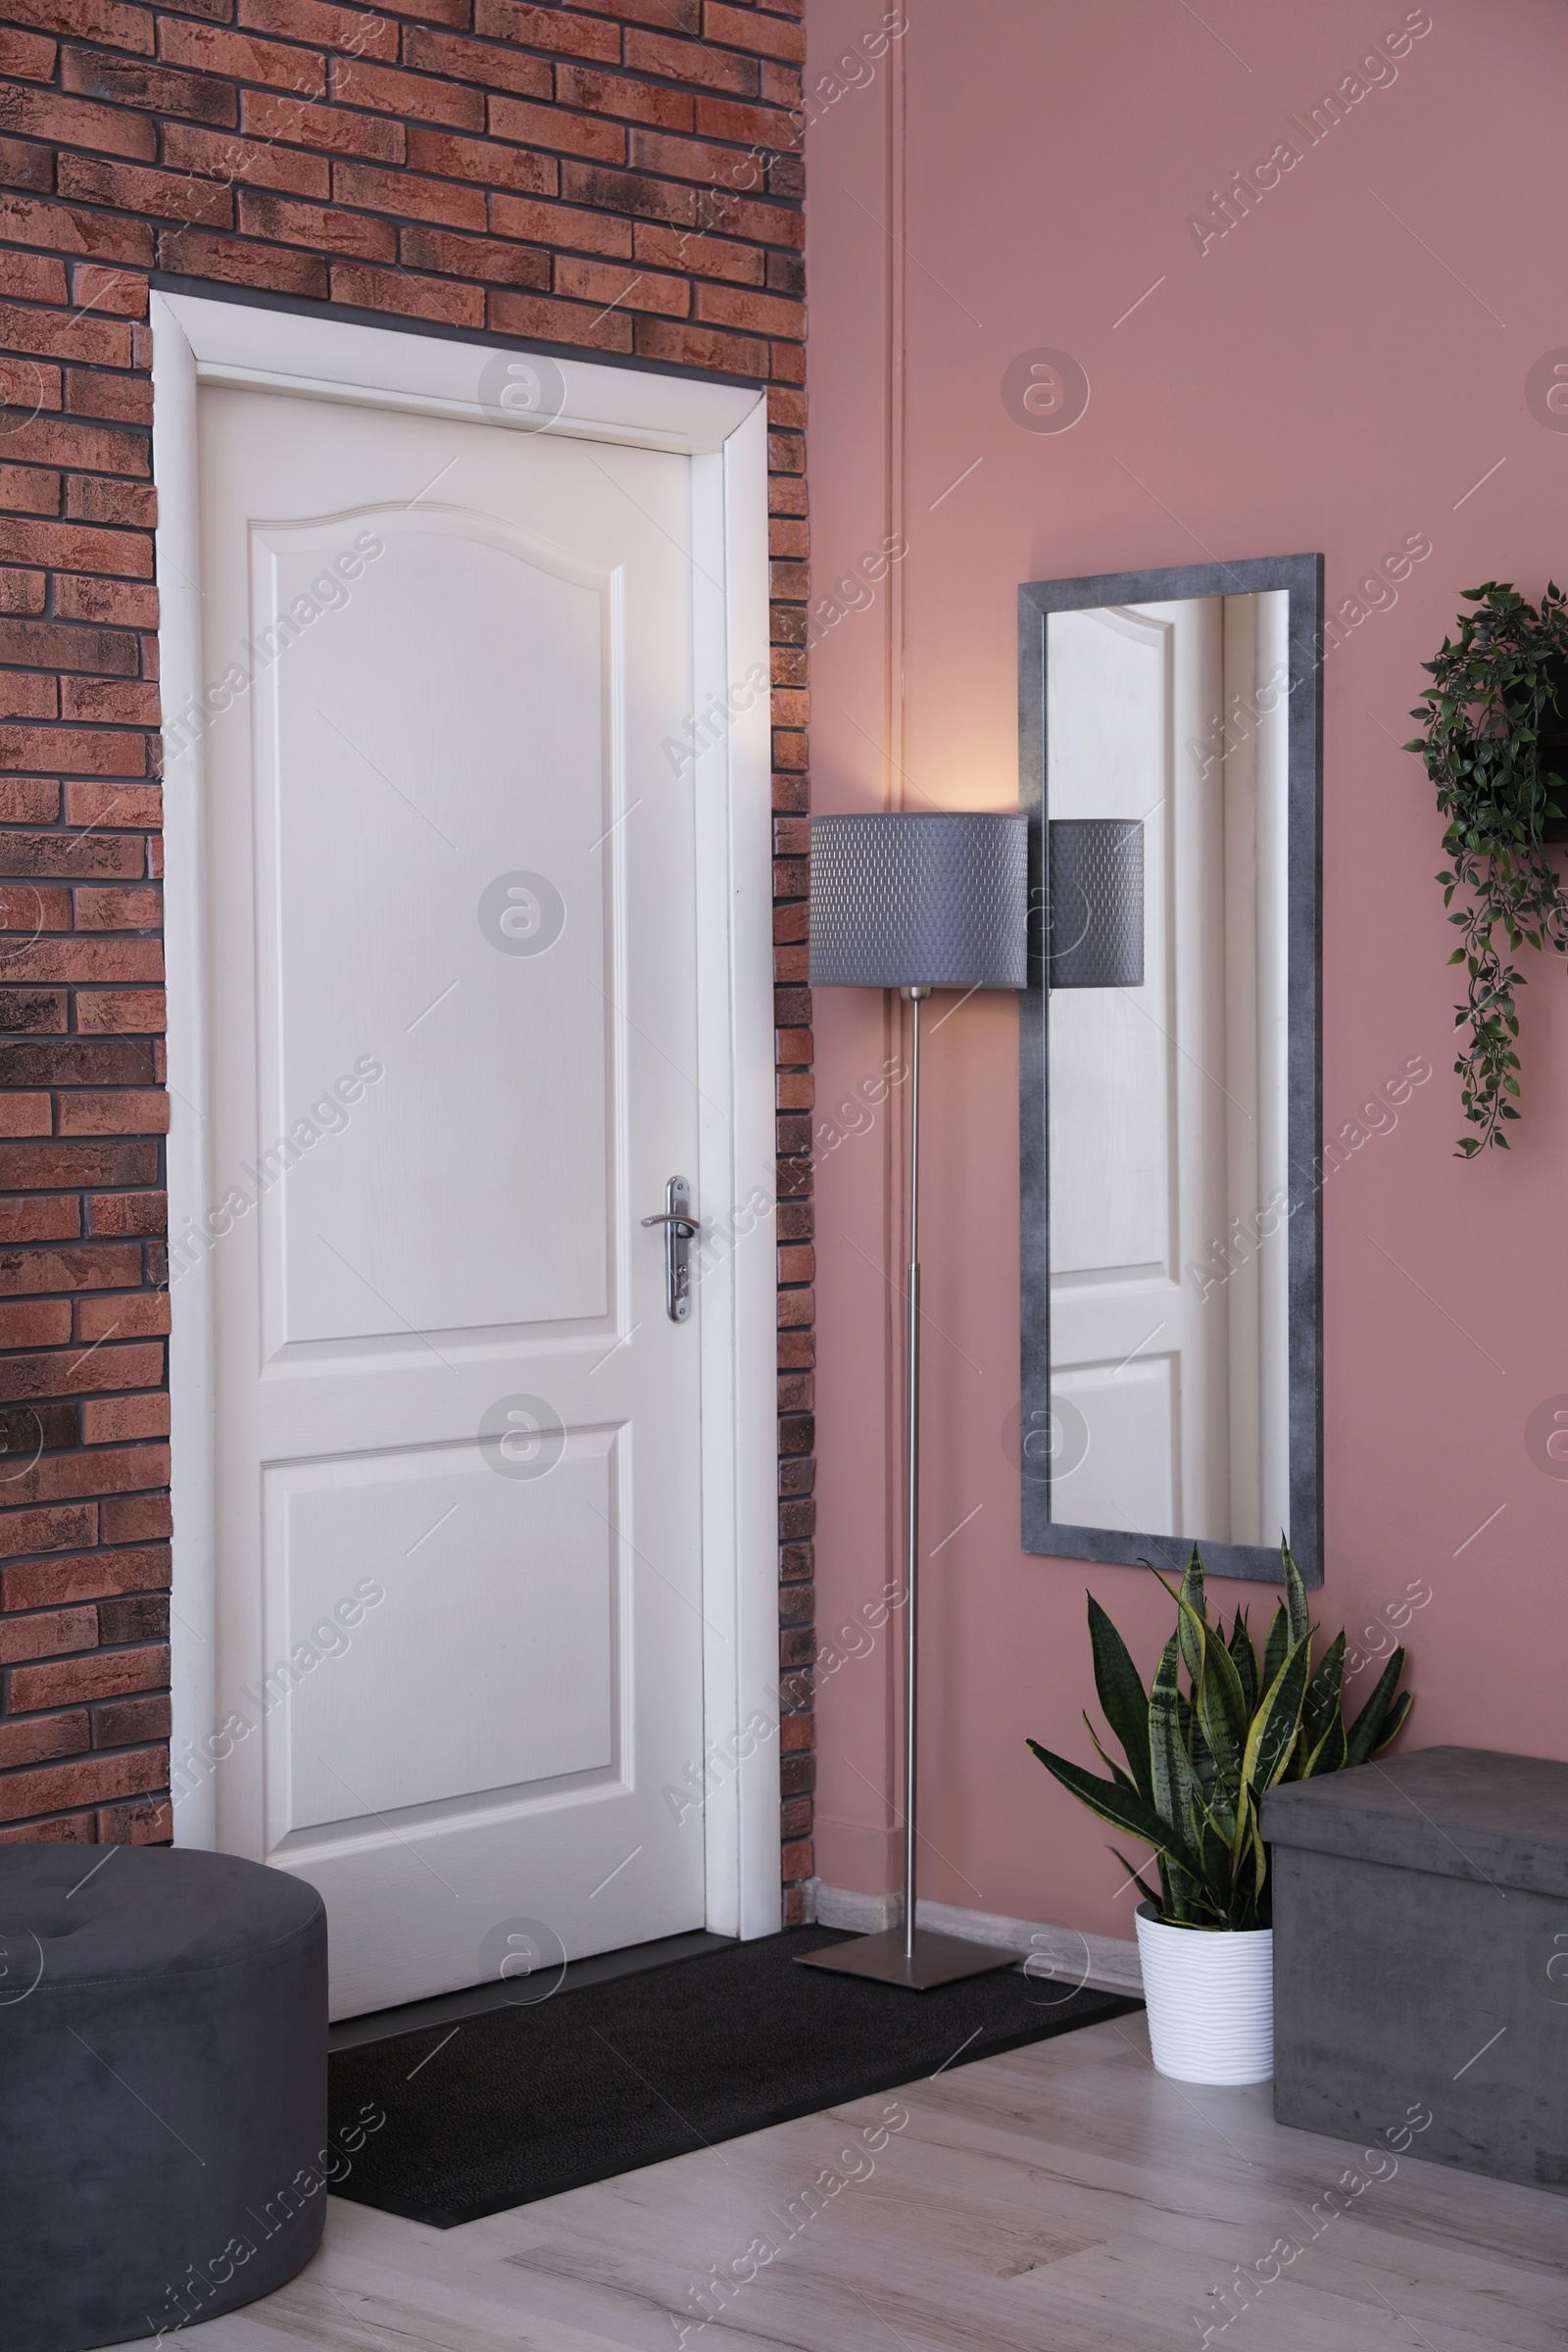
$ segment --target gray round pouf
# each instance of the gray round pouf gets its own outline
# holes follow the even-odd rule
[[[157,2334],[251,2302],[294,2276],[316,2248],[323,2227],[326,2196],[326,1920],[318,1891],[286,1874],[231,1856],[155,1847],[87,1848],[16,1844],[0,1848],[0,2332],[8,2352],[74,2352]]]

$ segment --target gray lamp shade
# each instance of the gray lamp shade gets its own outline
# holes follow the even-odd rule
[[[822,816],[811,821],[809,934],[809,981],[814,986],[1024,989],[1027,983],[1027,819],[1015,814],[898,812]]]

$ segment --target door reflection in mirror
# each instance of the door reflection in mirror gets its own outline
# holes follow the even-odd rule
[[[1286,1246],[1253,1250],[1222,1286],[1204,1278],[1236,1226],[1252,1233],[1287,1190],[1287,594],[1278,591],[1051,612],[1047,624],[1045,939],[1049,1102],[1050,1377],[1053,1413],[1083,1422],[1088,1440],[1053,1460],[1053,1518],[1236,1544],[1277,1544],[1291,1527]]]

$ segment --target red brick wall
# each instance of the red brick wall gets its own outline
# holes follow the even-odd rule
[[[809,1669],[811,1550],[810,1047],[803,951],[807,546],[800,124],[801,0],[593,0],[555,10],[513,0],[430,0],[417,12],[287,0],[205,0],[152,9],[121,0],[6,0],[0,37],[0,1838],[121,1840],[168,1836],[168,1419],[157,660],[148,282],[152,270],[767,381],[772,433],[779,1018],[782,1664]],[[812,1742],[808,1675],[795,1674],[783,1731],[785,1886],[809,1874]]]

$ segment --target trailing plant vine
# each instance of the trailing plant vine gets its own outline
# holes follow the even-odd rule
[[[1465,1117],[1476,1131],[1457,1143],[1457,1154],[1471,1159],[1490,1147],[1508,1149],[1507,1123],[1520,1118],[1517,993],[1526,978],[1498,947],[1498,932],[1510,957],[1524,946],[1568,954],[1568,898],[1546,849],[1545,825],[1564,816],[1568,784],[1556,768],[1557,747],[1543,744],[1544,720],[1568,731],[1568,596],[1550,582],[1538,610],[1509,584],[1491,581],[1461,594],[1477,609],[1459,616],[1457,641],[1446,638],[1437,659],[1422,665],[1435,678],[1411,715],[1424,723],[1424,734],[1403,748],[1422,757],[1447,824],[1442,848],[1452,864],[1437,876],[1463,939],[1448,960],[1467,967],[1467,1000],[1455,1007],[1455,1026],[1468,1030],[1454,1064]]]

